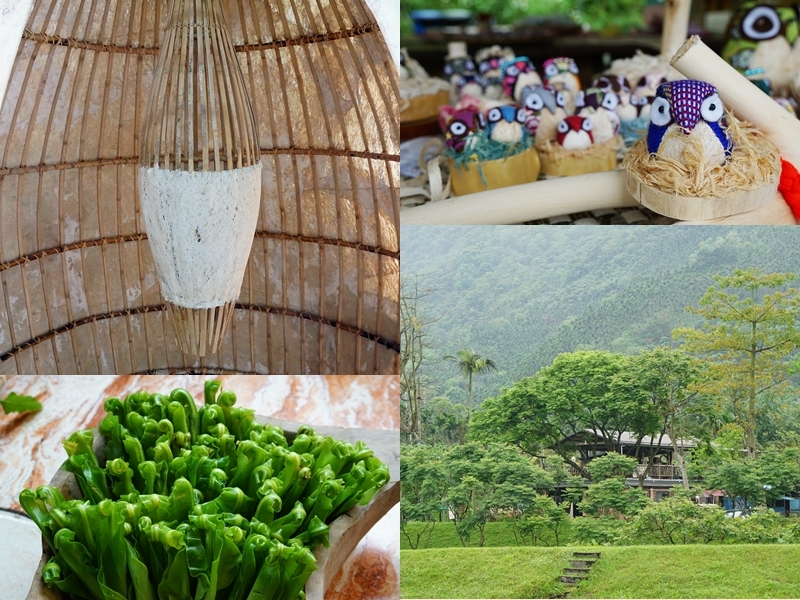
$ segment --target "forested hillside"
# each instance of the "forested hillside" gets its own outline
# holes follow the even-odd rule
[[[593,348],[628,353],[670,342],[672,328],[697,322],[686,311],[712,283],[712,274],[731,272],[735,268],[755,267],[767,272],[787,271],[800,272],[800,245],[795,244],[788,228],[770,227],[545,227],[403,227],[402,232],[402,276],[418,276],[419,288],[432,291],[420,303],[429,318],[439,319],[429,326],[433,344],[425,363],[429,398],[440,394],[460,403],[466,398],[463,380],[454,364],[440,359],[465,347],[495,361],[500,371],[474,379],[475,404],[525,376],[532,375],[561,352]]]

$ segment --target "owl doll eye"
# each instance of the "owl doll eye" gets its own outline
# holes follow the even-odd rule
[[[465,66],[466,69],[470,71],[474,71],[475,70],[475,66],[473,62],[471,61],[466,61]]]
[[[489,122],[492,123],[499,122],[502,118],[502,111],[498,108],[494,108],[489,111],[487,117]]]
[[[588,119],[584,119],[581,125],[581,128],[585,131],[591,131],[592,129],[592,124],[590,120]]]
[[[516,121],[523,124],[527,121],[527,116],[524,110],[520,108],[520,109],[517,110],[516,115]]]
[[[466,125],[462,122],[456,121],[449,126],[449,130],[453,135],[460,136],[466,133],[467,129]]]
[[[510,65],[506,70],[506,74],[509,76],[515,77],[515,76],[519,75],[520,71],[518,67],[514,65]]]
[[[658,126],[665,126],[671,121],[670,108],[668,101],[665,98],[660,97],[655,98],[650,109],[650,119],[652,123]]]
[[[480,73],[484,74],[490,70],[491,68],[489,64],[484,62],[480,64],[479,69]]]
[[[558,74],[559,72],[557,65],[553,64],[549,64],[545,69],[545,75],[549,77],[552,77]]]
[[[540,110],[544,107],[544,103],[542,98],[538,94],[532,93],[525,98],[525,105],[527,109],[534,110]]]
[[[569,129],[569,124],[564,120],[563,120],[558,124],[557,128],[558,132],[564,134],[568,132],[570,128]]]
[[[576,63],[572,62],[569,65],[569,71],[572,73],[577,75],[579,72],[578,68]]]
[[[556,93],[556,102],[557,106],[564,108],[566,107],[566,100],[561,90]]]
[[[619,98],[616,94],[608,92],[610,93],[606,93],[601,104],[604,109],[611,110],[615,110],[619,104]]]
[[[723,106],[718,95],[714,94],[707,98],[702,102],[700,111],[702,118],[709,122],[715,122],[722,118],[724,111]]]
[[[753,40],[767,40],[777,36],[781,30],[781,21],[779,16],[775,10],[771,7],[762,5],[752,8],[745,17],[742,22],[742,30],[746,37]]]

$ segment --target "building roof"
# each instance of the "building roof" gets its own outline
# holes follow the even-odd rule
[[[601,433],[596,433],[590,429],[584,429],[564,438],[562,441],[571,441],[588,443],[593,438],[605,443],[606,439]],[[636,445],[638,438],[633,432],[621,432],[618,443],[624,445]],[[658,444],[659,438],[652,439],[652,444],[661,447],[671,447],[672,443],[671,438],[665,434],[661,439],[660,445]],[[687,439],[677,439],[678,446],[685,448],[695,447],[697,443],[693,440]],[[651,445],[651,436],[644,436],[642,440],[642,447],[646,447]]]

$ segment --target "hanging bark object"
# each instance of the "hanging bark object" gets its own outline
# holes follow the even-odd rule
[[[257,223],[261,189],[260,149],[253,110],[218,0],[173,0],[167,29],[163,37],[142,133],[139,174],[140,200],[161,289],[183,352],[204,357],[207,345],[215,353],[231,319],[240,290]]]

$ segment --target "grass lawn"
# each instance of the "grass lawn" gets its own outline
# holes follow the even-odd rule
[[[567,587],[557,581],[572,552],[573,548],[457,548],[414,550],[401,550],[401,598],[546,598],[565,593]]]
[[[402,550],[401,555],[401,598],[543,598],[561,596],[567,591],[576,598],[800,598],[800,545],[713,545],[598,547],[584,549],[603,553],[588,580],[573,589],[556,582],[573,551],[582,548],[458,548],[423,550]]]

